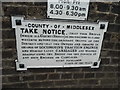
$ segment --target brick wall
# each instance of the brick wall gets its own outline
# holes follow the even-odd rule
[[[11,3],[5,2],[2,3],[3,12],[4,16],[2,18],[2,40],[3,38],[2,45],[2,62],[3,70],[2,68],[3,76],[2,74],[3,83],[2,81],[3,88],[61,88],[111,88],[118,88],[119,79],[118,81],[119,75],[118,70],[118,66],[120,63],[120,56],[119,58],[120,52],[120,2],[92,2],[90,3],[90,7],[88,19],[90,21],[105,20],[109,21],[109,25],[108,30],[105,34],[103,43],[102,48],[101,55],[102,61],[100,65],[100,68],[96,69],[86,68],[69,68],[49,69],[29,69],[26,71],[16,71],[15,68],[15,64],[14,60],[17,58],[16,53],[16,49],[15,32],[13,28],[12,30],[11,23],[11,15],[25,15],[26,20],[27,19],[42,19],[46,18],[46,14],[47,4],[46,2],[20,2],[22,3],[16,2]]]

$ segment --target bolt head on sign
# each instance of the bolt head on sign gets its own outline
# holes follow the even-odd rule
[[[48,0],[47,13],[48,18],[53,18],[62,19],[66,19],[81,20],[86,20],[88,15],[89,4],[90,0]]]

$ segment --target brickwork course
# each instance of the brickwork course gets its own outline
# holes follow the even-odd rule
[[[119,77],[120,75],[118,70],[120,62],[120,10],[120,2],[90,2],[89,12],[88,17],[88,21],[92,21],[103,20],[103,21],[107,20],[109,23],[108,29],[106,33],[105,34],[102,46],[101,54],[100,56],[102,60],[101,61],[100,67],[98,69],[84,68],[79,67],[77,68],[54,68],[40,69],[42,68],[34,69],[29,69],[26,71],[16,71],[15,61],[13,61],[17,58],[16,45],[15,35],[15,31],[16,30],[12,29],[11,20],[11,16],[14,15],[24,15],[26,20],[27,19],[46,19],[47,17],[47,2],[2,2],[2,11],[4,15],[2,17],[2,84],[3,88],[22,88],[20,89],[27,88],[78,88],[113,88],[114,90],[119,87]]]

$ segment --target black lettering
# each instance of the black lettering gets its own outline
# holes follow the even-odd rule
[[[24,29],[24,28],[19,28],[22,30],[22,34]]]
[[[70,29],[70,25],[67,25],[67,29]]]
[[[43,34],[63,34],[64,35],[65,34],[65,30],[60,30],[50,29],[46,30],[48,29],[43,29]]]

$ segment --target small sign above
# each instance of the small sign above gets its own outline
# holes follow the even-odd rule
[[[65,19],[82,20],[86,20],[88,15],[88,11],[89,5],[90,0],[48,0],[47,13],[47,17],[50,18]]]
[[[98,68],[100,63],[100,53],[103,39],[104,33],[107,30],[108,22],[101,22],[93,23],[81,22],[75,21],[77,22],[57,21],[37,20],[24,20],[24,18],[22,17],[13,16],[12,19],[12,28],[15,28],[16,36],[17,52],[18,56],[18,60],[16,60],[17,71],[18,70],[27,70],[27,68],[48,68],[67,67],[85,67]]]

